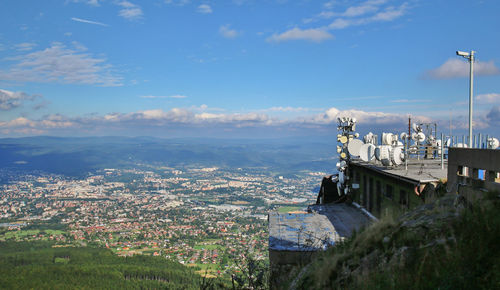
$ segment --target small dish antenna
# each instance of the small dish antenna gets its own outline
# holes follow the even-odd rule
[[[488,149],[497,149],[500,145],[500,143],[498,139],[493,137],[489,138],[488,137],[487,144]]]
[[[423,132],[419,132],[417,133],[413,133],[412,136],[412,140],[416,141],[414,142],[422,143],[424,141],[426,136],[425,135]]]

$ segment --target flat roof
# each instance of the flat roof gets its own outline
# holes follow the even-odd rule
[[[441,159],[408,159],[408,168],[406,169],[404,164],[396,167],[392,166],[384,166],[379,162],[365,162],[359,159],[355,159],[350,161],[352,164],[370,169],[386,175],[402,179],[406,179],[411,182],[416,183],[424,183],[435,182],[447,178],[447,161],[445,158],[443,170],[441,168]]]
[[[345,204],[326,204],[322,205],[313,205],[309,206],[310,212],[304,213],[280,213],[276,211],[269,213],[269,249],[280,251],[312,251],[323,250],[346,238],[350,237],[353,232],[370,223],[370,219],[360,210],[351,205]]]

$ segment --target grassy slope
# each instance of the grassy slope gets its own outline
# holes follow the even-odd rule
[[[424,205],[396,220],[386,217],[356,235],[344,244],[331,249],[309,266],[292,285],[297,288],[336,289],[340,288],[355,289],[500,289],[500,199],[498,193],[485,194],[484,200],[477,204],[464,206],[456,204],[456,195],[447,195],[431,204]]]

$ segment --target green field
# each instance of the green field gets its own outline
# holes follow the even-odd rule
[[[34,229],[32,230],[20,230],[8,231],[3,234],[4,235],[0,235],[0,241],[13,240],[19,241],[22,240],[27,237],[37,236],[42,233],[45,237],[41,239],[44,240],[48,240],[49,235],[56,235],[65,234],[65,232],[60,230],[53,230],[49,229],[43,230]]]
[[[291,211],[295,211],[304,210],[304,206],[281,206],[283,207],[279,207],[278,210],[279,213],[286,213]]]
[[[205,249],[206,250],[216,250],[214,249],[223,250],[224,248],[224,247],[219,245],[213,244],[198,244],[194,246],[194,249],[199,250]]]

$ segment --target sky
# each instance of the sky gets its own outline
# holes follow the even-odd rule
[[[17,0],[0,2],[0,137],[16,137],[42,135],[67,136],[102,136],[106,135],[171,137],[258,138],[336,134],[337,117],[356,117],[360,130],[395,132],[403,131],[410,115],[415,122],[437,122],[439,131],[462,135],[468,128],[469,63],[455,54],[456,50],[476,51],[474,87],[474,132],[500,136],[500,36],[499,1],[389,0],[348,1],[276,0],[226,0],[222,1],[164,0],[139,1],[89,0],[29,1]]]

